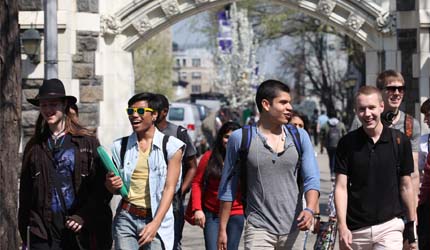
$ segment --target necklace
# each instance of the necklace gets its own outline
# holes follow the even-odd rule
[[[51,137],[54,141],[54,143],[56,143],[58,139],[64,135],[65,129],[64,127],[60,132],[56,133],[54,133],[51,131],[50,130]]]
[[[49,139],[48,137],[48,146],[50,150],[54,151],[58,151],[61,147],[63,144],[65,137],[65,128],[63,128],[60,132],[56,133],[53,133],[51,130],[50,133],[51,135]],[[61,139],[61,140],[58,139],[62,138]],[[52,143],[51,141],[52,139]]]
[[[61,140],[57,140],[60,138],[58,136],[56,140],[55,140],[52,138],[48,138],[48,147],[50,150],[55,152],[59,150],[62,146],[64,142],[66,136],[65,135],[64,133],[63,136],[62,135]],[[51,140],[53,141],[51,144]]]

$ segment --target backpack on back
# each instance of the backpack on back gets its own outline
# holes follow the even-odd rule
[[[336,148],[338,144],[338,143],[342,136],[340,127],[338,126],[339,122],[338,124],[334,125],[327,124],[328,128],[328,130],[325,137],[325,144],[326,148]]]
[[[251,126],[247,125],[242,128],[242,136],[241,145],[239,151],[239,156],[235,164],[234,169],[228,179],[232,177],[236,172],[238,170],[240,170],[240,184],[239,182],[242,199],[242,203],[245,212],[247,197],[246,199],[247,183],[247,158],[252,138],[252,130]],[[300,136],[298,129],[293,125],[287,123],[286,127],[288,131],[292,136],[295,147],[298,153],[298,159],[294,173],[297,175],[297,184],[301,193],[303,185],[303,181],[301,177],[301,171],[300,173],[302,158],[302,154],[303,154]]]

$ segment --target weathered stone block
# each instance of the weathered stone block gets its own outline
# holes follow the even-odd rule
[[[38,88],[42,85],[43,81],[43,79],[23,79],[22,82],[22,87],[23,89],[28,88]]]
[[[80,113],[79,118],[79,120],[82,125],[86,127],[97,127],[99,124],[99,113]]]
[[[83,54],[82,52],[78,52],[78,53],[73,55],[72,57],[72,61],[75,63],[84,62],[83,59]]]
[[[81,85],[80,88],[80,102],[83,103],[88,103],[97,102],[103,100],[103,87],[101,86]]]
[[[94,64],[82,63],[74,63],[72,67],[72,75],[74,79],[90,78],[91,77],[94,75]]]
[[[98,113],[99,111],[99,103],[80,103],[79,106],[79,112],[82,113]]]
[[[83,12],[98,13],[99,9],[98,2],[98,0],[78,0],[77,2],[77,6],[78,12]]]
[[[20,11],[39,11],[43,10],[43,1],[41,0],[19,0],[18,3],[18,7]]]
[[[39,111],[35,110],[29,110],[27,111],[23,111],[22,114],[22,127],[25,128],[34,127],[37,120],[38,114],[39,116]]]
[[[95,51],[97,48],[98,43],[98,39],[96,37],[90,36],[87,36],[83,37],[78,37],[77,50],[80,51]]]

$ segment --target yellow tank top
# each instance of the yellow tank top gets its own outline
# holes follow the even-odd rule
[[[128,197],[128,201],[134,205],[139,207],[146,208],[146,209],[151,207],[150,199],[149,182],[149,170],[148,161],[150,149],[145,152],[139,151],[136,167],[131,177],[130,183],[130,187]]]

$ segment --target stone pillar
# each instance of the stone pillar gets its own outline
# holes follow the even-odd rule
[[[130,133],[130,125],[125,111],[128,99],[134,95],[134,73],[132,53],[123,50],[121,46],[125,38],[124,36],[118,34],[112,42],[110,38],[104,37],[99,37],[100,49],[96,56],[96,73],[104,76],[103,100],[100,104],[100,122],[98,132],[102,145],[110,145],[114,139],[124,136]]]
[[[379,52],[375,50],[366,49],[365,55],[366,59],[366,85],[375,86],[376,86],[376,79],[382,67],[383,61],[383,53]]]
[[[419,11],[418,12],[419,18],[418,39],[418,49],[417,60],[418,62],[416,66],[419,79],[419,104],[421,104],[430,97],[430,2],[426,0],[418,0]],[[421,115],[421,130],[422,134],[429,132],[428,126],[423,122],[423,115]]]

